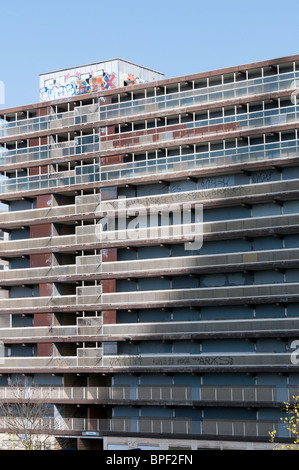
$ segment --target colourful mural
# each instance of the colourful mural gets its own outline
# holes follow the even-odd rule
[[[134,85],[142,83],[146,82],[138,77],[136,77],[132,74],[126,74],[122,73],[120,79],[120,85],[118,86],[127,86]]]
[[[78,72],[74,75],[66,74],[61,81],[61,83],[51,83],[51,85],[45,86],[40,89],[40,101],[50,101],[83,94],[97,92],[114,89],[113,88],[134,85],[140,83],[144,83],[144,80],[142,80],[132,74],[128,74],[122,73],[118,82],[116,73],[109,74],[103,71],[95,73],[92,71],[88,74],[81,74]]]
[[[64,83],[56,83],[50,86],[45,86],[40,89],[40,101],[49,101],[72,96],[102,91],[116,88],[117,84],[116,75],[115,73],[104,73],[95,77],[92,70],[91,73],[86,76],[88,74],[83,74],[77,73],[74,75],[66,74],[64,78]]]

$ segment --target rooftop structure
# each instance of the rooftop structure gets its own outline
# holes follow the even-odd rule
[[[51,72],[40,74],[39,80],[40,84],[40,102],[59,99],[77,95],[109,90],[121,87],[160,80],[164,78],[164,74],[143,66],[138,65],[123,59],[118,58],[109,60]]]

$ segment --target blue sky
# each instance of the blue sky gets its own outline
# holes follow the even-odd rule
[[[106,0],[86,2],[75,0],[53,0],[43,3],[36,0],[15,0],[11,2],[1,2],[0,21],[1,28],[0,79],[5,85],[5,103],[2,108],[39,102],[38,77],[40,73],[118,57],[164,72],[167,78],[290,55],[299,53],[298,0],[251,0],[247,2],[240,0],[205,1],[197,0],[158,0],[142,1]]]

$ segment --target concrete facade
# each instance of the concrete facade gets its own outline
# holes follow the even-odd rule
[[[49,403],[52,411],[46,422],[56,437],[82,449],[127,449],[138,447],[157,449],[192,448],[271,449],[269,432],[276,429],[280,440],[287,441],[289,437],[281,422],[283,403],[297,393],[299,373],[296,345],[299,332],[299,129],[296,81],[299,75],[299,55],[182,77],[162,79],[159,73],[142,83],[125,81],[104,89],[78,88],[79,93],[42,97],[40,103],[0,111],[0,173],[0,200],[9,210],[0,214],[0,228],[7,236],[0,243],[0,258],[6,259],[10,269],[0,271],[0,338],[6,349],[0,365],[0,400],[13,401],[8,385],[14,377],[23,377],[24,393]],[[59,72],[43,74],[41,87],[58,85]],[[6,421],[0,417],[0,430],[6,431]]]

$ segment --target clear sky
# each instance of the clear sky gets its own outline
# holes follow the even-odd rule
[[[165,73],[166,78],[184,75],[263,60],[282,57],[299,53],[299,0],[213,0],[209,1],[195,0],[142,0],[136,1],[114,0],[94,0],[90,1],[68,0],[52,0],[48,2],[33,0],[15,0],[11,2],[0,0],[0,20],[1,44],[0,79],[5,85],[5,103],[0,108],[29,104],[39,101],[39,91],[38,77],[39,73],[120,57]]]

